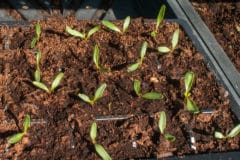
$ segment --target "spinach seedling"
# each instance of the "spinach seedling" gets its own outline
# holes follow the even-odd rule
[[[171,47],[161,46],[160,46],[157,48],[159,52],[164,54],[165,53],[170,53],[168,52],[172,53],[173,53],[173,52],[175,49],[178,43],[179,39],[179,31],[180,33],[179,29],[176,29],[173,34],[171,44],[173,45]]]
[[[37,42],[40,40],[41,31],[41,27],[39,21],[38,21],[35,27],[36,31],[36,35],[35,36],[32,40],[30,45],[31,49],[35,47]]]
[[[230,132],[229,134],[225,135],[223,133],[216,131],[214,133],[214,137],[219,139],[223,139],[232,138],[236,136],[240,133],[240,124],[239,124],[233,128]]]
[[[152,100],[157,99],[162,99],[163,97],[164,96],[160,93],[154,92],[148,92],[144,94],[141,94],[140,91],[141,88],[140,87],[141,83],[140,85],[140,81],[136,80],[134,80],[134,90],[137,96],[140,97],[144,98],[145,99],[154,99]]]
[[[97,125],[94,121],[94,123],[92,123],[90,131],[90,137],[92,142],[94,146],[96,151],[103,160],[111,160],[111,158],[109,154],[107,152],[103,147],[103,146],[99,144],[98,145],[96,141],[97,133]]]
[[[82,33],[78,31],[73,29],[69,26],[66,26],[65,31],[66,29],[66,32],[73,36],[83,38],[81,39],[86,39],[90,38],[93,34],[99,30],[100,30],[100,26],[96,26],[89,30],[89,32],[87,34],[83,32]]]
[[[142,64],[144,57],[146,53],[147,47],[147,42],[145,41],[142,46],[141,48],[140,55],[140,59],[135,63],[131,65],[127,68],[127,71],[130,72],[134,71]]]
[[[92,99],[90,99],[87,95],[80,93],[78,95],[82,100],[88,103],[93,106],[96,101],[103,96],[103,94],[107,86],[106,82],[105,84],[104,82],[96,91],[94,95],[94,98]]]
[[[61,79],[64,77],[64,73],[60,72],[54,79],[51,85],[51,88],[49,88],[43,83],[38,81],[34,81],[32,82],[34,86],[35,86],[45,91],[50,94],[53,92],[54,92],[54,91],[60,84]]]
[[[100,66],[99,61],[100,53],[98,45],[95,45],[94,48],[93,56],[93,60],[97,69],[101,72],[109,72],[112,70],[109,68],[105,68]]]
[[[166,7],[165,5],[162,5],[160,9],[158,14],[157,19],[155,30],[151,32],[151,36],[154,38],[156,38],[157,32],[158,34],[158,29],[160,25],[164,18]]]
[[[200,112],[198,107],[194,101],[190,99],[190,97],[191,93],[190,93],[192,86],[194,82],[195,76],[194,72],[190,71],[186,73],[184,79],[185,87],[185,91],[184,95],[186,100],[187,109],[191,112],[195,113],[195,114]]]
[[[35,81],[40,82],[41,76],[40,67],[41,53],[40,51],[37,51],[36,56],[36,70],[34,74],[34,77]]]
[[[25,120],[24,118],[23,128],[23,132],[18,133],[14,135],[8,139],[8,143],[10,144],[14,144],[22,140],[23,136],[26,135],[28,130],[30,126],[30,120],[31,122],[30,115],[26,115]]]
[[[164,136],[164,138],[172,142],[176,140],[175,136],[171,135],[172,134],[165,133],[166,123],[166,115],[164,111],[162,111],[161,113],[160,111],[160,115],[159,113],[160,117],[158,122],[158,126],[162,135]]]
[[[116,25],[111,22],[106,20],[102,20],[102,23],[103,25],[111,30],[116,31],[114,32],[118,32],[122,34],[125,33],[129,26],[130,22],[130,16],[127,16],[124,20],[124,21],[123,25],[122,30],[116,26]]]

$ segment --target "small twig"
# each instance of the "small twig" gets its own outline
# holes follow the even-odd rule
[[[205,114],[213,114],[214,113],[214,109],[210,108],[208,109],[201,109],[200,113]]]
[[[97,121],[104,121],[109,120],[107,121],[116,120],[123,120],[128,119],[134,116],[132,115],[120,115],[114,116],[110,115],[112,116],[97,116],[93,118]]]
[[[44,119],[31,119],[31,123],[30,121],[31,125],[36,124],[44,124],[48,123],[48,120]]]
[[[191,149],[196,150],[196,146],[195,145],[196,141],[192,130],[188,124],[185,124],[185,126],[187,130],[187,131],[189,134],[190,141],[190,145]]]

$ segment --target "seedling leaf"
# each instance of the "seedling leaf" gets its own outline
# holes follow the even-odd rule
[[[90,29],[90,31],[88,33],[86,38],[89,38],[96,32],[100,29],[100,26],[95,26],[94,28]]]
[[[162,5],[158,14],[157,18],[156,31],[157,31],[160,24],[163,20],[165,15],[166,6],[164,5]]]
[[[145,40],[141,48],[140,55],[140,62],[142,63],[143,60],[146,53],[147,47],[147,43]]]
[[[179,29],[176,29],[173,34],[172,41],[172,52],[174,50],[178,43],[179,37]]]
[[[140,65],[139,62],[133,64],[129,66],[128,65],[127,72],[131,72],[136,70],[139,66]]]
[[[63,74],[62,72],[58,74],[53,81],[51,86],[51,90],[49,91],[53,92],[59,85],[61,80],[64,76],[64,72]]]
[[[90,131],[90,137],[92,141],[93,144],[96,144],[97,128],[97,124],[95,122],[93,123],[92,123]]]
[[[66,29],[65,27],[66,32],[73,36],[83,38],[81,39],[85,39],[86,34],[85,36],[85,34],[71,28],[72,27],[66,26]]]
[[[130,16],[127,16],[124,21],[123,28],[123,33],[125,33],[129,26],[130,22]]]
[[[40,70],[38,69],[37,68],[34,74],[34,77],[35,81],[40,82],[41,77],[40,74]]]
[[[195,76],[194,72],[190,71],[188,71],[185,75],[184,82],[185,80],[185,94],[184,94],[186,98],[189,97],[190,93],[189,93],[192,87],[195,77]]]
[[[33,83],[32,81],[33,85],[47,92],[49,92],[49,90],[46,85],[42,83],[37,81],[33,81]]]
[[[199,109],[194,101],[193,101],[188,97],[187,99],[186,97],[187,103],[187,109],[191,112],[195,113],[196,114],[200,112]]]
[[[100,156],[103,160],[111,160],[111,158],[109,154],[108,155],[107,151],[103,148],[104,147],[99,144],[95,144],[94,147],[95,145],[95,149],[96,151]]]
[[[40,40],[41,28],[40,23],[38,22],[37,21],[36,28],[36,34],[37,38],[36,36],[38,42],[39,38]]]
[[[161,112],[160,112],[159,116],[160,116],[158,124],[158,126],[160,130],[161,134],[164,134],[164,131],[166,127],[166,115],[164,111],[163,111]]]
[[[25,133],[18,133],[16,134],[11,137],[10,138],[8,141],[9,144],[14,144],[18,142],[23,138],[24,134]]]
[[[90,99],[87,95],[79,93],[78,96],[84,101],[91,104],[92,106],[93,102],[91,99],[90,101]]]
[[[136,80],[134,80],[134,90],[138,97],[139,96],[140,97],[141,96],[140,91],[140,81]]]
[[[95,64],[97,69],[100,69],[99,62],[99,49],[98,45],[95,45],[94,47],[94,51],[93,60]]]
[[[26,134],[29,127],[30,127],[30,123],[31,119],[30,121],[30,115],[26,115],[25,120],[24,118],[23,129],[24,127],[23,133]]]
[[[102,24],[106,27],[114,31],[121,33],[121,31],[116,25],[111,22],[106,20],[102,20]]]
[[[214,133],[214,137],[220,139],[225,139],[226,138],[221,132],[215,131]]]
[[[240,124],[236,125],[238,126],[235,126],[227,136],[227,138],[231,138],[234,137],[240,133]]]
[[[165,139],[170,140],[168,141],[174,142],[176,139],[176,137],[170,134],[167,133],[163,135]]]
[[[37,40],[37,38],[35,36],[32,40],[30,45],[31,49],[35,47]]]
[[[93,101],[95,102],[97,100],[103,96],[104,91],[107,86],[107,84],[105,83],[103,84],[96,90]]]
[[[160,46],[157,48],[160,53],[167,53],[171,51],[171,49],[167,47],[163,46]]]
[[[41,70],[40,69],[40,64],[41,56],[41,52],[39,51],[37,51],[36,55],[36,59],[37,69]]]
[[[152,100],[157,99],[162,99],[163,97],[163,95],[159,93],[155,92],[149,92],[142,95],[142,97],[146,99],[154,99]]]

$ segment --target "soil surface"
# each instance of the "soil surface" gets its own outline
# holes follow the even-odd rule
[[[217,40],[236,67],[240,73],[240,1],[236,0],[223,1],[221,0],[208,1],[202,0],[191,0],[193,5],[198,13],[214,35]]]
[[[97,142],[103,146],[114,159],[145,158],[157,157],[178,156],[190,154],[236,150],[240,148],[239,137],[223,140],[216,139],[212,136],[215,130],[227,133],[234,127],[237,121],[236,117],[231,113],[227,91],[222,86],[218,85],[212,72],[207,69],[203,57],[192,44],[181,27],[174,23],[165,22],[161,25],[156,40],[149,36],[155,26],[140,18],[132,20],[130,26],[125,34],[116,33],[102,26],[99,22],[85,21],[78,21],[70,17],[66,19],[49,19],[40,21],[42,29],[41,38],[34,49],[30,49],[30,43],[35,35],[35,21],[28,27],[0,27],[1,52],[0,57],[0,115],[1,119],[0,128],[0,159],[100,159],[94,149],[89,136],[90,127],[93,122],[97,122],[98,126]],[[184,74],[188,71],[194,71],[196,79],[191,92],[191,97],[201,109],[214,109],[212,114],[200,114],[194,115],[186,110],[184,96]],[[42,51],[42,58],[40,64],[42,82],[50,86],[55,76],[60,72],[64,72],[64,77],[56,91],[51,94],[33,86],[34,74],[36,67],[36,50]],[[8,145],[7,140],[13,134],[22,131],[23,120],[26,114],[30,114],[32,120],[30,129],[22,141],[14,145]],[[152,91],[163,93],[164,98],[160,100],[148,100],[137,97],[133,90],[133,82],[137,78],[141,83],[141,93]],[[80,31],[87,31],[97,24],[103,28],[86,40],[71,36],[65,32],[66,24]],[[178,46],[173,53],[162,55],[157,52],[156,47],[160,45],[170,46],[173,32],[180,27],[180,38]],[[81,92],[93,98],[95,90],[103,83],[108,84],[103,96],[92,107],[77,96]],[[161,135],[158,127],[159,111],[166,111],[167,125],[166,132],[176,136],[176,142],[169,142]],[[135,72],[127,72],[127,67],[139,59],[140,49],[145,40],[148,44],[148,49],[142,64]],[[100,49],[100,66],[111,68],[111,72],[103,73],[97,70],[93,62],[93,48],[96,43]],[[96,119],[108,116],[119,117],[125,117],[125,120],[100,121]],[[189,132],[194,135],[196,141],[191,148]],[[122,26],[122,21],[115,21],[116,26]]]

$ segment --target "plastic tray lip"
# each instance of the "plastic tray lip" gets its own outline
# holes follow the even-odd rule
[[[240,157],[240,150],[236,150],[238,151],[221,152],[215,153],[211,153],[191,154],[186,155],[179,157],[177,156],[162,158],[164,160],[193,160],[191,159],[198,160],[212,160],[225,159],[238,160],[237,156],[238,157]],[[194,35],[191,28],[185,19],[177,19],[173,18],[175,19],[165,19],[166,22],[174,22],[179,24],[185,32],[190,39],[193,44],[200,52],[205,54],[204,51],[205,53],[204,49],[201,48],[201,44],[199,44],[198,40],[195,34]],[[19,27],[30,27],[31,23],[28,21],[23,21],[0,21],[0,26]],[[144,19],[144,23],[156,23],[156,20],[154,19]],[[227,86],[225,83],[224,86],[229,92],[230,90],[230,94],[236,94],[235,91],[228,87]],[[101,22],[98,20],[90,20],[93,22]],[[158,159],[156,158],[149,158],[152,160]],[[215,71],[211,70],[209,71],[214,72],[214,74],[215,74]],[[235,104],[237,100],[234,98]],[[240,118],[237,114],[238,119],[240,119]],[[216,76],[218,77],[220,75],[215,75]],[[212,61],[208,59],[208,61],[210,61],[211,62]],[[221,81],[224,81],[222,78]],[[239,103],[237,104],[240,104],[240,100]],[[240,108],[237,109],[240,110]],[[77,20],[80,21],[82,20]]]
[[[28,21],[23,21],[25,20],[21,21],[0,21],[0,26],[6,26],[13,27],[16,26],[14,27],[23,26],[29,26],[30,24],[30,22]]]
[[[196,154],[181,156],[180,157],[174,156],[176,157],[170,157],[164,158],[161,160],[229,160],[227,159],[232,160],[239,160],[240,155],[240,151],[232,151],[230,152],[213,153],[210,153]]]

